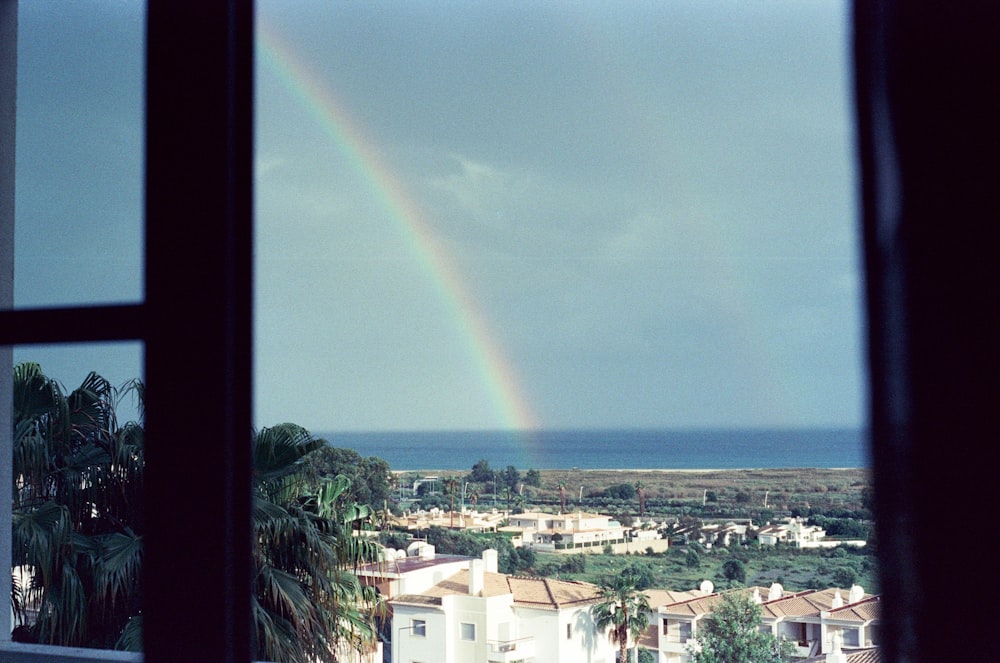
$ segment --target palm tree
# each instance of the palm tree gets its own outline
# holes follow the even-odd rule
[[[591,612],[598,630],[609,629],[608,636],[612,643],[619,645],[619,662],[626,663],[629,641],[638,639],[648,625],[648,617],[651,610],[647,596],[636,588],[634,579],[627,573],[601,585],[601,601],[591,607]]]
[[[558,487],[560,495],[560,515],[564,514],[566,510],[566,489],[567,485],[565,481],[558,481]]]
[[[507,506],[507,516],[509,520],[511,513],[511,501],[514,493],[508,485],[504,490]]]
[[[13,453],[13,566],[21,572],[14,577],[13,605],[19,625],[15,638],[52,644],[111,648],[117,643],[131,617],[138,615],[141,595],[143,438],[141,425],[133,421],[119,426],[115,408],[125,396],[136,394],[141,410],[142,384],[133,381],[118,389],[93,372],[79,386],[67,395],[60,384],[44,375],[38,363],[21,363],[14,368]],[[28,609],[38,616],[29,621]]]
[[[14,638],[60,645],[141,649],[142,475],[144,464],[142,426],[134,421],[119,426],[115,407],[128,393],[138,396],[141,414],[143,386],[135,381],[118,390],[93,372],[68,396],[57,382],[45,376],[38,365],[27,363],[14,367],[13,468],[14,475],[12,557],[15,570],[12,598],[18,625]],[[298,426],[286,424],[254,434],[253,516],[255,576],[253,610],[260,658],[300,663],[337,660],[340,650],[367,650],[375,643],[375,617],[381,607],[373,588],[362,586],[353,572],[360,564],[377,560],[377,544],[352,532],[371,523],[372,510],[349,501],[350,478],[327,479],[311,491],[303,456],[326,444]]]
[[[377,560],[377,546],[370,539],[353,535],[355,530],[370,525],[373,513],[370,507],[357,505],[349,500],[351,479],[342,475],[323,481],[315,493],[305,490],[307,479],[303,457],[327,443],[292,423],[260,430],[254,437],[253,523],[255,568],[253,610],[260,658],[301,663],[337,660],[339,650],[369,651],[377,639],[375,620],[383,605],[371,587],[362,586],[354,572],[359,565]]]
[[[646,485],[641,481],[637,481],[634,486],[637,494],[639,507],[639,515],[640,521],[644,515],[645,495],[644,490]]]
[[[473,511],[477,511],[477,506],[479,497],[479,493],[478,489],[474,488],[470,494],[470,498],[472,505]]]
[[[454,529],[454,510],[455,498],[459,483],[460,483],[458,478],[454,476],[449,476],[444,479],[443,483],[445,488],[445,492],[450,496],[450,527]]]

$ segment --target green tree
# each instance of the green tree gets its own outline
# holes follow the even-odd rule
[[[124,396],[136,394],[141,415],[143,386],[135,381],[118,390],[92,372],[77,389],[67,395],[59,384],[45,376],[37,364],[20,364],[14,369],[13,466],[13,564],[27,576],[25,584],[13,583],[13,606],[18,620],[17,639],[61,645],[141,649],[141,584],[143,517],[141,494],[144,463],[142,426],[139,422],[117,423],[116,407]],[[338,648],[368,649],[375,641],[375,613],[381,606],[372,588],[363,588],[352,571],[360,564],[376,560],[377,547],[365,537],[354,536],[353,530],[370,524],[372,510],[351,500],[349,476],[313,483],[306,456],[325,444],[300,427],[286,424],[253,435],[254,616],[259,658],[299,663],[336,660]],[[37,617],[27,620],[29,607]]]
[[[377,560],[377,545],[368,538],[355,536],[355,530],[370,527],[373,511],[368,505],[358,505],[351,497],[351,479],[344,475],[322,482],[314,493],[308,475],[308,455],[326,444],[310,435],[308,431],[291,423],[262,429],[254,435],[253,511],[254,553],[254,595],[252,605],[257,637],[258,658],[301,663],[336,660],[340,648],[368,651],[376,641],[375,619],[383,606],[373,588],[362,586],[354,572],[359,565]]]
[[[508,465],[506,469],[503,472],[503,481],[511,490],[516,491],[518,490],[518,485],[520,481],[520,474],[516,467],[512,465]]]
[[[633,485],[638,498],[639,512],[639,517],[640,519],[644,516],[645,502],[645,485],[642,481],[638,481]]]
[[[529,469],[526,474],[524,481],[526,485],[534,487],[541,487],[541,476],[540,472],[536,469]]]
[[[685,563],[688,568],[698,568],[701,563],[701,558],[695,550],[691,549],[692,550],[688,550],[685,556]]]
[[[443,481],[445,492],[450,497],[450,527],[454,527],[455,498],[461,482],[456,476],[448,476]]]
[[[13,370],[13,471],[14,479],[12,549],[13,565],[27,576],[24,585],[14,576],[13,605],[18,626],[14,638],[51,644],[112,648],[120,638],[129,620],[138,614],[141,596],[142,521],[141,490],[144,461],[142,427],[137,421],[119,425],[115,409],[122,398],[135,394],[141,410],[142,384],[134,381],[118,389],[95,373],[90,373],[78,388],[67,394],[59,383],[45,376],[37,363],[21,363]],[[34,621],[28,619],[27,608],[38,614]]]
[[[688,651],[692,663],[784,663],[791,660],[791,644],[768,633],[763,633],[759,630],[762,612],[761,607],[741,591],[731,591],[722,595],[722,599],[714,608],[711,615],[703,620],[698,632],[697,643],[689,646]]]
[[[610,486],[604,490],[605,497],[622,500],[632,500],[636,495],[636,486],[626,483],[621,483]]]
[[[739,559],[728,559],[723,565],[722,569],[724,577],[732,582],[745,583],[746,579],[746,570],[744,565]]]
[[[607,630],[609,639],[619,647],[619,660],[623,663],[628,660],[627,653],[630,640],[637,640],[648,625],[648,617],[651,610],[647,596],[636,588],[633,578],[627,573],[601,584],[601,600],[592,606],[591,611],[596,627],[599,631]]]
[[[352,449],[334,447],[325,442],[306,457],[305,462],[310,489],[316,490],[320,484],[339,475],[347,476],[351,481],[349,489],[349,498],[360,504],[381,508],[393,498],[392,487],[394,480],[390,467],[385,460],[374,456],[363,457]]]
[[[493,481],[495,477],[495,473],[490,467],[489,462],[485,459],[481,459],[475,463],[470,474],[468,476],[468,480],[471,482],[485,484]]]
[[[652,569],[648,563],[632,562],[620,571],[622,576],[628,576],[629,582],[632,585],[638,590],[644,590],[652,587],[655,583],[655,577]]]

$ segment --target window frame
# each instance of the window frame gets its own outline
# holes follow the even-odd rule
[[[425,619],[421,619],[411,618],[410,631],[412,637],[427,638],[426,628],[427,630],[427,623]]]
[[[476,642],[477,631],[476,624],[471,622],[459,622],[459,637],[462,642]],[[465,632],[465,627],[471,627],[472,632],[471,637],[466,637]]]
[[[0,369],[11,375],[13,345],[139,340],[145,344],[146,438],[145,508],[148,531],[144,545],[144,655],[10,643],[9,614],[0,623],[0,653],[5,661],[144,661],[210,660],[225,663],[245,663],[251,659],[250,435],[252,428],[252,254],[253,59],[254,21],[252,0],[205,0],[195,3],[148,0],[146,25],[145,294],[140,304],[16,309],[12,308],[13,218],[17,0],[0,0],[0,167],[0,274]],[[4,457],[1,488],[10,484],[11,383],[7,377],[0,392],[0,453]],[[199,626],[178,637],[172,616],[190,611],[190,587],[199,587]],[[10,563],[10,504],[0,508],[0,565]],[[175,491],[179,475],[200,491]],[[198,555],[190,555],[190,541],[198,541]],[[195,379],[200,398],[189,397]]]
[[[998,57],[991,2],[933,3],[928,0],[855,0],[853,7],[856,110],[864,227],[873,453],[886,610],[884,636],[888,660],[973,660],[991,645],[991,610],[939,611],[936,606],[983,601],[953,574],[968,563],[960,546],[936,546],[938,495],[964,495],[962,508],[948,515],[952,531],[976,530],[992,517],[992,464],[984,461],[980,441],[1000,438],[996,408],[1000,356],[995,284],[1000,282],[1000,265],[987,231],[996,211],[994,177],[981,161],[998,150],[996,110],[992,100]],[[12,310],[10,274],[13,216],[13,132],[11,72],[16,70],[16,0],[0,0],[0,267],[0,369],[11,373],[11,345],[92,341],[142,341],[146,343],[147,428],[150,456],[147,504],[157,528],[149,540],[145,593],[148,606],[145,661],[203,660],[240,663],[250,660],[249,559],[249,439],[252,385],[252,170],[253,1],[205,0],[195,3],[149,0],[147,25],[146,298],[138,305]],[[190,483],[204,485],[208,466],[218,488],[195,504],[186,498],[175,504],[166,486],[181,471]],[[185,587],[203,587],[202,627],[181,633],[169,628],[169,616],[190,610]],[[0,379],[0,453],[10,454],[10,382]],[[8,629],[0,629],[0,651],[8,661],[54,660],[8,642]],[[169,541],[199,535],[199,556]],[[191,399],[184,386],[196,375],[201,398]],[[0,508],[0,529],[10,532],[10,507]],[[1,535],[0,557],[10,555],[9,535]],[[941,462],[941,440],[948,444],[949,462]],[[181,320],[199,320],[197,336]],[[184,412],[185,427],[168,422]],[[190,411],[193,399],[211,405]],[[963,633],[963,638],[939,637],[939,633]]]

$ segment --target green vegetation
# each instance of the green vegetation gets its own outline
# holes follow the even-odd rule
[[[498,570],[502,573],[514,574],[527,572],[537,565],[537,555],[532,549],[514,547],[509,537],[502,534],[489,533],[485,534],[435,527],[426,530],[426,542],[434,546],[437,554],[463,555],[470,557],[480,557],[484,550],[492,548],[498,551]],[[398,549],[405,549],[409,542],[403,534],[395,532],[382,532],[379,537],[379,541]]]
[[[119,423],[114,415],[119,399],[134,396],[141,400],[142,384],[130,383],[119,391],[95,373],[89,374],[80,386],[68,394],[36,364],[26,363],[14,367],[13,440],[13,565],[27,571],[24,583],[14,574],[13,605],[17,624],[13,638],[22,641],[104,648],[114,647],[125,631],[127,622],[139,612],[142,592],[141,573],[143,522],[141,507],[143,456],[142,427],[135,422]],[[32,624],[27,619],[30,607],[38,611]]]
[[[648,616],[651,610],[648,597],[637,588],[634,577],[628,572],[601,583],[601,600],[592,606],[591,613],[598,631],[607,630],[609,639],[620,648],[618,659],[623,663],[628,660],[627,655],[629,641],[638,639],[648,625]]]
[[[877,564],[872,550],[844,546],[830,549],[798,549],[784,545],[775,547],[755,545],[713,548],[708,551],[696,544],[686,546],[674,546],[664,553],[647,554],[635,552],[629,555],[588,554],[585,569],[581,571],[571,570],[563,565],[566,556],[552,553],[538,553],[535,571],[540,575],[597,583],[603,578],[623,573],[627,569],[640,563],[652,577],[648,587],[681,590],[694,589],[705,579],[711,580],[717,587],[724,588],[740,583],[763,586],[778,582],[791,591],[837,586],[846,590],[853,584],[860,584],[869,592],[878,593]],[[744,580],[740,581],[736,570],[737,564],[743,568]],[[731,577],[727,577],[725,569],[728,561]]]
[[[13,636],[18,641],[101,648],[141,649],[142,547],[144,528],[141,493],[144,464],[143,429],[139,422],[118,423],[115,409],[123,397],[136,397],[142,410],[143,385],[135,381],[118,390],[93,372],[68,395],[59,383],[45,376],[38,364],[24,363],[14,367],[13,452],[13,564],[24,572],[13,576],[12,604],[18,625]],[[362,587],[352,571],[358,564],[376,560],[376,547],[368,538],[353,536],[352,530],[372,527],[373,509],[354,502],[354,478],[342,475],[332,479],[318,476],[310,456],[327,445],[297,425],[285,424],[253,434],[254,616],[257,654],[263,659],[301,663],[336,660],[338,646],[365,651],[374,643],[376,614],[382,606],[372,589]]]
[[[373,587],[363,587],[351,571],[360,564],[377,561],[377,546],[369,538],[353,536],[352,529],[371,528],[372,510],[351,500],[352,479],[344,475],[320,482],[313,493],[303,458],[327,445],[324,440],[313,438],[306,430],[291,423],[261,430],[254,437],[253,523],[255,572],[253,606],[259,656],[264,659],[304,663],[335,660],[338,645],[367,652],[377,640],[375,621],[383,606]]]
[[[762,633],[759,629],[761,621],[761,607],[749,597],[735,592],[723,594],[721,602],[714,607],[710,616],[706,617],[699,628],[697,646],[689,646],[692,663],[783,663],[791,660],[792,647],[790,643],[769,633]]]

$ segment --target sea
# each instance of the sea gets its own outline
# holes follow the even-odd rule
[[[387,461],[395,471],[436,470],[468,471],[480,460],[486,460],[494,470],[513,466],[523,471],[529,469],[661,469],[848,468],[870,467],[866,430],[851,428],[811,428],[807,429],[728,429],[704,430],[626,429],[590,430],[505,430],[389,432],[342,432],[314,433],[334,446],[353,449],[363,456],[377,456]]]

